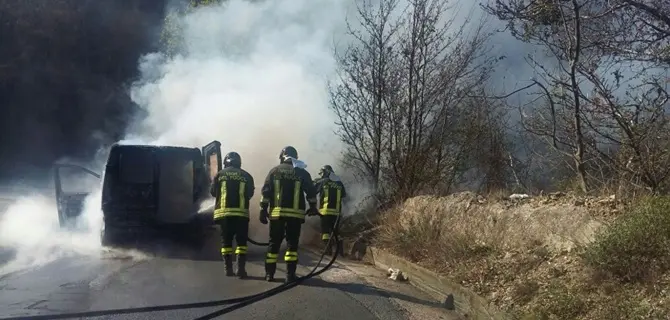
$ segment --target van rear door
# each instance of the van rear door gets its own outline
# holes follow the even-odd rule
[[[75,219],[81,215],[83,211],[86,198],[95,187],[94,184],[99,186],[101,175],[85,167],[73,164],[58,163],[53,166],[53,173],[55,192],[59,222],[60,227],[65,227],[73,223]]]
[[[216,175],[222,168],[222,164],[221,143],[215,140],[202,147],[202,152],[204,160],[204,164],[206,172],[208,173],[209,183],[211,183]]]
[[[105,218],[105,224],[106,228],[110,226],[122,227],[139,226],[154,223],[157,212],[157,182],[158,172],[157,155],[154,147],[148,146],[118,145],[112,147],[106,166],[103,184],[102,203],[102,208]]]

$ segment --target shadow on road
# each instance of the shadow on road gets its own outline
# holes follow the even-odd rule
[[[358,283],[334,283],[316,277],[305,281],[301,285],[324,288],[330,288],[353,294],[362,294],[383,296],[389,298],[393,298],[426,306],[441,307],[440,303],[415,297],[401,293],[382,289],[370,285]],[[300,254],[300,264],[310,269],[311,270],[318,261],[321,256],[314,256],[310,254]],[[319,265],[319,269],[323,268],[332,258],[332,256],[325,256]],[[348,270],[346,267],[335,264],[330,269],[337,269]]]
[[[383,296],[389,298],[393,298],[426,306],[440,307],[440,304],[436,302],[422,299],[396,292],[385,290],[364,284],[354,283],[337,283],[329,282],[319,278],[311,278],[300,285],[322,288],[330,288],[349,293],[354,294],[377,295]]]

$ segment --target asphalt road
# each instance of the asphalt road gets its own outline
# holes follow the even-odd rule
[[[280,284],[263,281],[262,249],[257,247],[251,250],[248,268],[251,279],[243,280],[223,276],[223,262],[157,258],[130,258],[122,254],[111,254],[105,259],[85,257],[59,260],[38,268],[8,274],[0,277],[0,318],[140,307],[208,301],[246,296],[270,289]],[[323,277],[310,279],[287,291],[224,315],[220,319],[303,319],[307,320],[330,319],[355,319],[359,320],[378,319],[407,319],[407,314],[391,299],[417,300],[417,298],[389,292],[373,287],[362,279],[340,266],[325,272]],[[88,319],[194,319],[221,308],[207,308],[97,317]],[[316,257],[302,252],[299,274],[307,274],[315,262]],[[281,262],[276,278],[283,278],[284,270]],[[325,280],[339,277],[338,282]]]

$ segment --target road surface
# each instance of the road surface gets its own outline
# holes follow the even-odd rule
[[[251,279],[243,280],[222,276],[222,262],[158,258],[130,258],[126,255],[111,254],[105,259],[86,257],[62,259],[32,270],[25,270],[0,276],[0,319],[10,317],[52,314],[199,302],[238,297],[257,293],[271,288],[280,284],[264,282],[261,278],[263,272],[261,248],[251,247],[248,268]],[[428,296],[405,284],[401,290],[389,291],[378,285],[374,287],[362,276],[340,265],[328,271],[318,278],[311,279],[292,289],[222,316],[221,319],[273,319],[284,320],[353,319],[362,320],[383,319],[387,320],[404,319],[458,319],[440,310]],[[110,315],[88,319],[194,319],[219,309],[207,308],[123,315]],[[315,262],[315,257],[306,253],[301,253],[299,274],[306,274]],[[276,278],[284,278],[284,269],[281,263]],[[376,281],[380,283],[385,281],[381,275]],[[427,314],[415,309],[428,309]]]

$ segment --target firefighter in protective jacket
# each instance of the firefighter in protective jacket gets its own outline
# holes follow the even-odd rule
[[[287,244],[287,249],[284,256],[287,268],[286,283],[295,281],[298,258],[298,246],[302,225],[305,219],[305,215],[313,216],[319,214],[316,205],[316,191],[310,174],[301,166],[302,162],[298,160],[298,155],[295,147],[287,146],[281,152],[279,156],[280,164],[269,171],[262,188],[260,222],[267,225],[269,217],[269,244],[266,256],[265,267],[267,281],[273,281],[280,247],[285,235]],[[306,201],[310,206],[306,209]]]
[[[255,187],[253,177],[246,171],[241,168],[241,156],[235,152],[227,153],[223,161],[224,168],[218,172],[213,181],[210,192],[216,199],[214,214],[214,220],[221,227],[222,244],[221,253],[225,263],[226,276],[232,276],[236,274],[240,278],[247,278],[246,266],[246,260],[249,220],[249,202],[253,195]],[[237,272],[233,272],[233,254],[237,255]],[[237,246],[233,252],[233,238],[235,238]]]
[[[321,239],[326,247],[326,255],[333,255],[332,248],[338,244],[330,241],[331,233],[339,227],[339,221],[338,217],[342,212],[342,202],[346,195],[346,190],[343,184],[335,174],[333,168],[329,165],[324,165],[319,172],[320,178],[314,181],[319,197],[320,203],[321,225]]]

